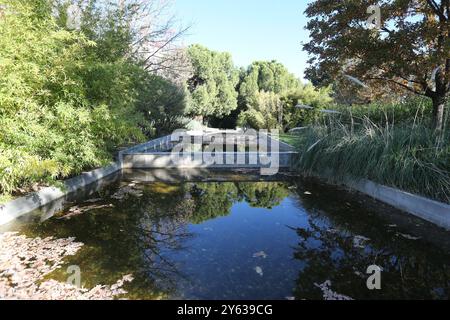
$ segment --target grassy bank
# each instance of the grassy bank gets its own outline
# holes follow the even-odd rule
[[[381,184],[394,187],[450,204],[450,135],[448,130],[438,134],[431,129],[425,118],[416,117],[409,121],[402,121],[398,123],[391,121],[386,121],[382,124],[372,121],[368,116],[362,115],[356,118],[349,118],[345,117],[331,118],[321,123],[311,126],[295,135],[285,135],[281,139],[297,147],[301,155],[297,165],[298,170],[305,174],[319,175],[338,183],[346,177],[369,179]]]

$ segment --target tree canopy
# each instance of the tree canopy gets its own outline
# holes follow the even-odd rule
[[[399,88],[432,98],[434,107],[434,121],[436,129],[442,129],[444,109],[450,90],[450,0],[382,0],[361,1],[357,0],[337,1],[331,0],[316,0],[309,4],[305,14],[310,18],[307,26],[312,40],[303,47],[312,55],[311,66],[307,71],[307,76],[312,79],[319,79],[327,83],[339,76],[345,74],[361,80],[370,86],[384,86],[392,84]],[[369,6],[378,6],[381,14],[380,28],[370,28],[367,22],[371,16]]]
[[[244,73],[240,85],[240,94],[242,103],[250,103],[253,98],[255,98],[257,93],[261,91],[270,92],[277,94],[282,94],[299,87],[300,81],[292,74],[288,70],[284,65],[276,61],[258,61],[252,63]]]
[[[188,54],[192,62],[194,73],[187,83],[191,95],[191,99],[188,110],[191,115],[196,116],[209,117],[213,116],[220,117],[228,115],[237,108],[237,93],[235,88],[239,80],[238,72],[235,68],[230,54],[225,52],[218,52],[212,51],[200,45],[193,45],[188,48]]]

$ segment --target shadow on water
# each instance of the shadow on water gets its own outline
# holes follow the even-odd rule
[[[126,274],[133,274],[135,280],[127,286],[128,298],[147,299],[158,298],[215,299],[321,299],[324,293],[316,286],[330,280],[332,290],[357,299],[418,298],[449,299],[450,273],[450,233],[365,197],[282,173],[272,177],[261,177],[258,172],[244,170],[225,173],[217,171],[193,170],[136,170],[123,172],[121,176],[111,177],[108,186],[98,186],[65,200],[64,209],[37,213],[7,227],[33,237],[55,236],[59,238],[74,237],[84,245],[77,255],[67,259],[66,266],[80,265],[84,287],[92,287],[99,283],[113,283]],[[367,267],[374,264],[382,267],[382,290],[372,292],[366,288]],[[63,281],[68,277],[63,268],[50,276]]]
[[[335,291],[342,292],[359,299],[450,299],[450,233],[431,224],[399,211],[366,197],[341,191],[311,181],[307,184],[308,192],[304,183],[297,183],[298,205],[309,212],[308,225],[303,228],[294,228],[299,238],[294,254],[295,258],[305,262],[306,266],[299,272],[295,294],[296,298],[322,298],[322,291],[316,286],[311,286],[311,283],[321,284],[326,280],[330,280]],[[366,282],[369,276],[366,272],[369,265],[376,265],[382,267],[382,290],[368,290]]]

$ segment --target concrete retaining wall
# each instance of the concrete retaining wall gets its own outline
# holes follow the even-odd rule
[[[167,151],[171,149],[173,145],[171,141],[171,136],[166,136],[135,146],[130,148],[119,152],[118,157],[119,162],[120,164],[123,160],[123,156],[126,154],[137,153],[142,153],[154,151],[155,152],[163,152]]]
[[[243,152],[221,153],[217,153],[217,159],[222,159],[221,163],[207,164],[202,157],[203,153],[192,153],[190,157],[186,157],[182,158],[178,161],[174,162],[171,153],[159,153],[143,153],[123,154],[123,160],[122,167],[127,169],[136,168],[142,169],[145,168],[230,168],[261,168],[270,167],[270,165],[261,164],[260,158],[258,153]],[[293,152],[281,152],[274,155],[269,154],[269,156],[277,156],[279,161],[278,166],[281,168],[291,168],[291,166],[297,153]],[[256,161],[250,161],[250,157],[256,159]],[[237,159],[242,159],[241,163],[238,163]]]
[[[346,184],[351,188],[368,195],[380,201],[388,204],[396,208],[407,212],[446,229],[450,231],[450,205],[432,200],[396,189],[377,184],[371,181],[365,180],[359,182],[350,182]]]
[[[109,176],[121,170],[121,163],[115,163],[106,167],[94,170],[71,179],[65,180],[63,188],[49,187],[43,189],[38,192],[32,193],[24,197],[19,198],[9,202],[4,205],[0,205],[0,225],[5,224],[23,215],[34,211],[42,207],[50,205],[57,200],[61,199],[74,192]]]

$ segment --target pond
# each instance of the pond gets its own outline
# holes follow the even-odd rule
[[[13,230],[31,237],[74,238],[85,245],[75,255],[67,258],[62,268],[52,273],[51,277],[65,282],[67,266],[80,266],[82,285],[90,289],[100,283],[104,284],[113,283],[126,274],[132,274],[135,279],[124,287],[128,293],[125,298],[140,299],[323,299],[328,290],[355,299],[450,299],[450,233],[421,220],[391,208],[361,195],[283,173],[267,179],[249,171],[185,173],[156,170],[126,172],[87,197],[66,203],[65,209],[49,217],[48,212],[40,213],[1,228],[0,231]],[[366,283],[369,276],[366,272],[371,264],[381,267],[381,290],[369,290]]]

